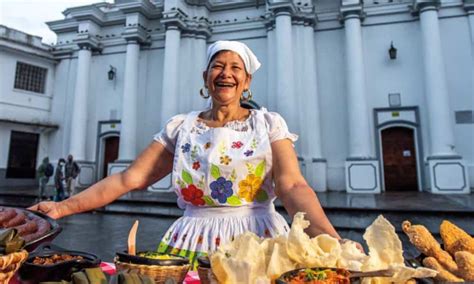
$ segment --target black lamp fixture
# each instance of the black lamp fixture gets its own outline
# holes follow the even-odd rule
[[[116,68],[111,65],[110,66],[110,70],[108,72],[108,79],[110,80],[114,80],[116,77]]]
[[[395,60],[397,57],[397,49],[393,46],[393,42],[392,40],[391,45],[388,51],[390,59],[393,60]]]

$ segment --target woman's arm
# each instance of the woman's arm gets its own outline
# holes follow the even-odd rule
[[[305,230],[312,237],[324,233],[326,233],[341,240],[339,235],[326,216],[314,191],[309,186],[300,171],[296,154],[293,148],[291,141],[286,139],[276,141],[271,144],[273,160],[273,175],[275,182],[275,190],[276,194],[280,199],[292,219],[296,212],[306,212],[305,218],[310,221],[311,226]]]
[[[137,158],[130,166],[127,170],[110,176],[93,185],[84,191],[65,200],[58,203],[54,202],[42,202],[29,208],[30,209],[43,212],[55,219],[81,212],[87,211],[107,205],[126,193],[136,189],[143,189],[159,180],[171,172],[173,159],[173,154],[167,151],[161,143],[157,142],[152,142]]]

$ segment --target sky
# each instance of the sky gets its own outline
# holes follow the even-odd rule
[[[68,8],[102,2],[113,2],[113,0],[0,0],[0,25],[4,25],[8,27],[16,29],[29,34],[42,37],[42,41],[47,44],[56,43],[56,35],[48,27],[45,22],[50,21],[64,19],[63,11]]]

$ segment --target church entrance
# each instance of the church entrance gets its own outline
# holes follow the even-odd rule
[[[104,139],[104,152],[103,165],[102,174],[101,178],[105,178],[107,176],[108,172],[108,164],[115,161],[118,157],[119,145],[119,136],[111,136]]]
[[[383,168],[385,187],[385,191],[418,191],[417,164],[417,155],[415,145],[414,130],[410,128],[397,126],[388,128],[381,131],[383,162]]]

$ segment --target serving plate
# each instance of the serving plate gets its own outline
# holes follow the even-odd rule
[[[100,267],[101,260],[94,254],[81,251],[69,250],[50,243],[42,243],[31,253],[25,262],[21,267],[19,271],[19,276],[22,283],[28,284],[37,283],[45,281],[59,281],[63,280],[70,281],[73,273],[81,270],[87,268]],[[49,257],[56,254],[61,255],[81,256],[83,259],[80,260],[76,259],[64,261],[49,265],[33,264],[35,257]]]
[[[50,242],[56,238],[62,230],[62,227],[58,224],[56,220],[40,212],[28,210],[29,209],[22,209],[30,214],[34,214],[41,218],[42,218],[48,221],[51,226],[51,229],[46,233],[38,238],[27,243],[26,242],[25,248],[28,252],[32,252],[33,251],[41,244],[48,242]]]

